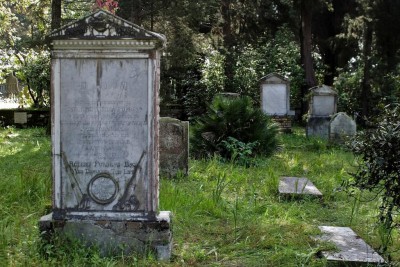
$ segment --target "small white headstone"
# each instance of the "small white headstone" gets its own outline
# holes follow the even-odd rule
[[[310,89],[312,96],[310,104],[310,115],[313,117],[328,116],[332,115],[336,113],[337,107],[337,92],[330,87],[325,85],[321,85],[323,86],[315,87]]]
[[[289,82],[283,77],[275,73],[271,73],[261,79],[260,84],[261,85],[262,109],[266,115],[286,116],[291,114],[290,107]]]

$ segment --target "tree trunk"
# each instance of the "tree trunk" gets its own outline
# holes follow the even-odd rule
[[[234,58],[234,39],[232,31],[231,3],[231,0],[221,0],[221,13],[223,20],[222,30],[223,34],[223,40],[224,50],[222,51],[225,57],[224,72],[226,78],[225,83],[225,91],[234,91],[233,84],[235,59]]]
[[[371,94],[370,78],[371,64],[371,58],[370,60],[372,49],[372,37],[373,33],[372,28],[369,22],[365,21],[364,24],[363,42],[362,61],[364,63],[363,72],[363,77],[361,83],[361,111],[362,121],[364,121],[364,118],[369,116],[369,98]]]
[[[304,70],[305,76],[305,85],[301,87],[301,92],[302,106],[301,104],[302,115],[306,113],[308,109],[308,104],[306,98],[307,93],[310,88],[317,85],[317,81],[315,76],[315,72],[313,64],[312,51],[312,27],[311,29],[312,21],[312,14],[313,0],[301,0],[300,4],[301,24],[300,32],[301,50],[301,55],[302,65]]]
[[[52,0],[52,4],[51,19],[51,29],[53,30],[57,29],[61,27],[61,20],[62,0]]]
[[[313,87],[317,85],[313,63],[312,52],[312,27],[311,29],[312,21],[312,14],[313,0],[301,0],[301,21],[302,43],[302,55],[303,65],[305,73],[305,82],[309,88]]]
[[[130,21],[138,25],[141,25],[142,23],[142,9],[143,9],[141,0],[132,0],[131,8]]]

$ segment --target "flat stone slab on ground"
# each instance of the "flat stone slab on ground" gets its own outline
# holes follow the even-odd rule
[[[354,264],[371,264],[376,265],[385,263],[385,260],[377,253],[360,237],[349,227],[341,227],[323,226],[319,226],[319,229],[322,231],[323,235],[317,239],[331,242],[336,245],[339,251],[332,251],[322,252],[323,255],[328,261],[343,262]]]
[[[298,195],[303,194],[312,195],[320,197],[322,196],[322,194],[314,185],[311,181],[306,178],[292,177],[282,177],[280,178],[279,187],[279,193],[282,194],[294,194]]]

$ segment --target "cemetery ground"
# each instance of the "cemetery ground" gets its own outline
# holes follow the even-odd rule
[[[333,146],[319,139],[306,139],[303,128],[296,128],[293,134],[281,135],[283,148],[271,158],[257,158],[255,166],[248,168],[242,167],[230,162],[222,162],[216,158],[208,160],[191,160],[188,178],[182,175],[170,180],[161,177],[160,184],[160,210],[172,210],[174,247],[171,262],[157,262],[151,254],[144,258],[122,255],[112,258],[101,258],[95,249],[87,249],[75,242],[56,238],[49,244],[41,243],[37,226],[39,218],[50,211],[52,190],[51,171],[51,140],[42,128],[26,129],[0,128],[0,266],[326,266],[327,262],[319,256],[323,250],[336,250],[332,244],[318,242],[313,238],[319,234],[318,225],[349,226],[377,251],[388,235],[375,224],[379,201],[373,201],[373,195],[364,194],[354,191],[352,197],[344,191],[343,182],[350,178],[349,172],[355,170],[355,158],[351,153],[338,146]],[[308,197],[291,199],[280,197],[278,193],[279,176],[308,177],[324,195],[322,199]],[[384,259],[391,258],[391,266],[400,266],[400,234],[398,229],[392,233],[392,242]]]

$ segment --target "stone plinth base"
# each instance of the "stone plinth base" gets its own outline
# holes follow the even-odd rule
[[[325,116],[327,117],[310,117],[307,122],[306,135],[307,137],[316,136],[314,137],[319,137],[325,139],[329,139],[329,134],[330,120],[331,120],[330,116]]]
[[[276,123],[278,124],[280,132],[285,133],[291,133],[292,131],[292,117],[288,116],[272,116],[272,120]]]
[[[153,251],[159,260],[169,260],[171,256],[172,243],[171,220],[171,215],[169,211],[161,211],[155,220],[143,221],[126,220],[122,221],[106,220],[54,220],[51,213],[42,217],[39,222],[39,229],[41,234],[44,238],[48,238],[53,234],[58,234],[64,237],[74,240],[78,240],[87,246],[94,246],[98,248],[103,256],[111,256],[123,253],[127,255],[136,253],[144,255]]]

